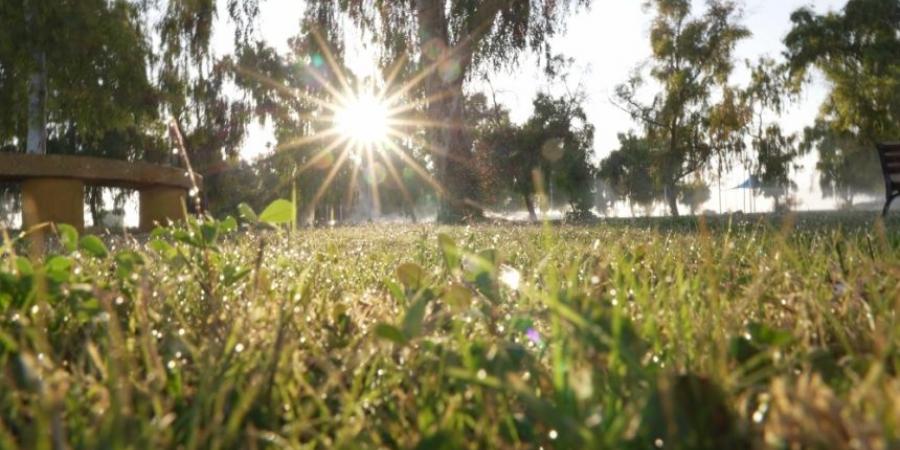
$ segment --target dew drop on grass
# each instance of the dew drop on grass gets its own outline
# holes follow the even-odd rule
[[[502,283],[508,287],[513,290],[518,290],[521,279],[521,275],[519,271],[509,266],[505,265],[501,266],[499,279]]]
[[[760,423],[763,421],[764,415],[763,411],[759,410],[758,410],[753,413],[752,419],[754,423]]]

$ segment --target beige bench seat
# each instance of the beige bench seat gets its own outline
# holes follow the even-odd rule
[[[168,220],[177,220],[183,217],[182,205],[193,184],[184,169],[139,162],[132,162],[93,157],[68,155],[35,155],[0,152],[0,181],[21,183],[22,194],[22,219],[24,228],[47,222],[67,223],[82,231],[84,227],[84,185],[134,189],[139,192],[140,210],[140,228],[145,231],[151,229],[155,223],[164,223]]]

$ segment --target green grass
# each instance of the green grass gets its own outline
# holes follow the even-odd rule
[[[476,226],[470,227],[382,226],[289,232],[236,226],[234,221],[195,223],[188,228],[159,230],[141,243],[131,238],[81,239],[64,229],[58,254],[37,265],[15,255],[8,241],[0,268],[0,448],[559,448],[897,448],[900,444],[900,226],[865,215],[806,215],[774,219],[609,221],[589,226]]]

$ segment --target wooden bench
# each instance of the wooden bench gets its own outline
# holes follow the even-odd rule
[[[184,218],[183,204],[194,185],[184,169],[153,164],[92,157],[67,155],[34,155],[0,152],[0,182],[13,182],[20,183],[22,194],[22,222],[24,230],[44,222],[67,223],[80,230],[84,228],[84,185],[136,189],[139,193],[140,229],[144,231],[152,229],[155,223],[164,223],[168,220],[175,221]]]
[[[894,142],[892,143],[884,143],[877,145],[880,160],[884,178],[886,191],[886,201],[882,212],[882,216],[886,216],[889,210],[890,205],[894,199],[900,195],[900,142]]]

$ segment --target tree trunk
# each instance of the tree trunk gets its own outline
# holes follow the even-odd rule
[[[47,135],[46,128],[47,118],[46,114],[47,80],[46,54],[32,40],[31,57],[33,66],[28,81],[28,92],[27,129],[26,152],[30,154],[46,154]],[[25,19],[33,31],[37,32],[35,4],[29,1],[26,7]]]
[[[665,193],[667,203],[669,207],[670,213],[672,217],[679,217],[679,214],[677,202],[677,193],[676,189],[672,186],[668,186]]]
[[[423,81],[424,94],[431,99],[426,108],[427,119],[433,124],[426,136],[436,163],[437,179],[441,186],[438,221],[446,223],[460,222],[468,218],[481,216],[482,212],[476,205],[477,189],[476,177],[472,166],[473,160],[470,137],[465,125],[465,100],[463,90],[463,81],[471,63],[471,43],[454,49],[451,45],[444,2],[440,0],[416,0],[417,15],[419,30],[420,48],[435,48],[440,50],[430,57],[423,55],[422,64],[430,66],[431,71]]]
[[[439,179],[445,191],[442,197],[438,219],[442,222],[454,223],[482,215],[475,203],[478,197],[478,185],[473,165],[474,157],[471,147],[471,138],[465,126],[465,117],[464,98],[461,80],[441,90],[452,93],[433,110],[436,114],[429,119],[435,122],[447,124],[435,132],[433,144],[441,151]]]
[[[529,215],[529,217],[532,222],[537,222],[538,218],[536,214],[533,198],[527,193],[523,195],[525,202]]]

